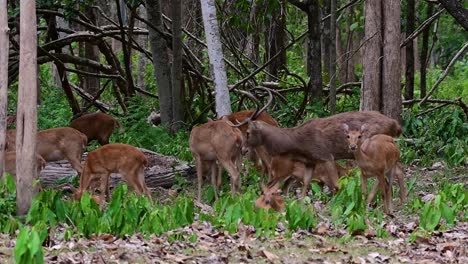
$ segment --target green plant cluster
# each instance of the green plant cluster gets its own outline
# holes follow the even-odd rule
[[[420,227],[427,231],[432,231],[445,228],[443,226],[453,226],[456,220],[464,221],[468,221],[468,191],[463,183],[458,183],[456,184],[448,182],[443,182],[437,195],[430,201],[423,206],[421,215],[420,216]]]
[[[463,165],[468,163],[468,131],[468,124],[462,111],[457,108],[445,108],[421,117],[417,117],[418,110],[409,110],[404,113],[404,122],[403,129],[405,137],[410,139],[398,141],[402,151],[402,162],[409,163],[416,160],[422,165],[431,165],[436,160],[445,160],[450,167]]]

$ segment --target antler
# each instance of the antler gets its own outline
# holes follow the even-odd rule
[[[267,91],[269,98],[268,102],[261,109],[258,99],[251,93],[246,91],[240,90],[237,91],[241,93],[252,99],[257,106],[256,110],[254,111],[250,117],[235,125],[232,126],[237,127],[239,127],[249,122],[249,121],[257,119],[260,114],[266,110],[271,104],[273,100],[273,96],[269,88],[254,88],[254,90],[259,89],[261,89]]]

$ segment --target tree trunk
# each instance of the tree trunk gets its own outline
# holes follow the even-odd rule
[[[215,0],[201,0],[201,6],[206,38],[207,42],[209,59],[215,87],[215,99],[217,116],[220,117],[231,113],[231,107],[227,79],[224,62],[220,35],[216,12]]]
[[[380,111],[381,97],[380,91],[381,83],[381,62],[382,42],[381,29],[382,7],[381,1],[365,1],[365,31],[364,46],[365,54],[363,58],[363,83],[361,93],[361,97],[360,110],[371,110]]]
[[[29,210],[33,197],[37,194],[37,189],[32,187],[37,178],[36,163],[36,149],[37,115],[36,103],[37,91],[37,44],[36,9],[35,1],[29,0],[20,0],[20,64],[17,119],[16,152],[16,172],[17,210],[17,214],[22,215],[26,214]]]
[[[458,0],[439,0],[439,1],[442,5],[455,19],[467,32],[468,30],[468,9],[463,7],[465,6]]]
[[[331,27],[331,16],[324,20],[322,25],[323,27],[323,34],[321,34],[322,58],[323,66],[323,70],[325,74],[330,80],[331,76],[331,57],[330,59],[331,51],[331,45],[332,37],[331,35],[333,31]],[[332,0],[323,1],[322,16],[326,16],[331,14],[331,4]]]
[[[427,75],[427,68],[429,60],[428,61],[429,56],[428,52],[429,48],[429,39],[430,31],[431,27],[429,26],[424,29],[424,30],[422,34],[422,45],[420,59],[420,98],[424,98],[426,96],[427,84],[426,73]],[[428,4],[427,10],[426,19],[432,16],[433,12],[433,4]]]
[[[173,113],[173,120],[171,128],[172,132],[176,132],[182,128],[182,122],[184,121],[183,106],[183,96],[182,63],[183,50],[182,41],[182,9],[181,0],[172,0],[172,47],[173,53],[172,76],[172,83]]]
[[[330,37],[330,66],[329,70],[330,76],[330,83],[329,87],[330,91],[330,98],[329,105],[331,114],[334,114],[336,109],[336,8],[337,0],[330,0],[330,28],[331,32]]]
[[[388,0],[383,2],[383,8],[384,12],[383,19],[383,57],[382,62],[383,66],[382,87],[382,113],[401,122],[401,110],[402,106],[401,91],[400,57],[400,40],[401,36],[400,23],[401,9],[400,0]],[[413,57],[411,52],[410,54],[406,57]]]
[[[83,89],[94,97],[96,96],[100,89],[100,82],[99,78],[90,76],[84,76],[83,85]],[[99,49],[94,43],[86,42],[84,44],[84,57],[94,61],[99,61]],[[93,9],[88,9],[85,13],[86,17],[89,18],[92,23],[97,25],[97,19],[95,13]],[[92,67],[84,67],[85,71],[98,74],[100,72],[96,68]]]
[[[405,48],[406,53],[405,55],[406,59],[405,74],[405,99],[410,100],[414,98],[414,73],[415,69],[414,58],[414,41],[410,41]],[[413,33],[415,29],[415,0],[407,0],[406,21],[406,37]]]
[[[279,71],[283,68],[286,63],[286,53],[283,49],[285,38],[284,34],[285,34],[286,25],[285,20],[286,22],[285,5],[284,0],[280,0],[279,3],[279,9],[273,12],[277,13],[277,19],[271,20],[270,21],[269,29],[267,31],[265,35],[265,46],[267,55],[265,61],[267,61],[281,51],[281,53],[268,67],[268,72],[273,76],[278,76]],[[267,80],[275,81],[277,80],[272,80],[270,76],[267,76]]]
[[[159,104],[161,116],[161,123],[164,125],[170,126],[173,118],[171,74],[169,59],[167,50],[168,46],[163,34],[164,30],[162,18],[161,5],[160,0],[146,0],[147,16],[148,20],[154,27],[158,29],[157,31],[149,27],[149,35],[150,43],[153,59],[154,70],[158,89]]]
[[[138,87],[143,89],[146,90],[146,86],[145,79],[146,68],[148,61],[147,57],[144,54],[140,53],[138,55],[138,70],[136,74],[136,83]],[[142,35],[137,37],[137,41],[140,46],[144,48],[148,48],[148,39],[146,35]],[[144,6],[140,6],[138,10],[138,15],[146,19],[146,10]],[[136,22],[136,26],[139,27],[143,28],[144,27],[144,23],[138,20]]]
[[[248,56],[254,63],[258,63],[259,61],[259,52],[260,34],[257,32],[261,32],[259,23],[257,23],[258,4],[257,1],[252,1],[251,6],[249,18],[249,24],[254,28],[250,31],[248,31],[247,40],[247,50]]]
[[[308,12],[307,12],[309,35],[308,57],[307,66],[310,78],[309,83],[309,89],[312,98],[318,99],[322,97],[322,73],[321,54],[320,29],[320,5],[318,0],[309,0],[307,8]]]
[[[9,46],[9,35],[7,7],[7,0],[0,0],[0,176],[3,175],[6,139],[6,133],[7,125],[6,121],[7,117],[8,87],[8,68]]]
[[[121,0],[116,0],[118,20],[119,20],[120,32],[121,32],[120,36],[122,40],[122,47],[124,58],[125,73],[126,79],[127,84],[126,97],[130,97],[135,95],[135,90],[132,73],[131,68],[131,58],[129,52],[131,48],[131,39],[127,39],[127,36],[123,27],[125,26],[124,19],[124,15],[126,19],[126,15],[124,13],[125,7],[123,4],[121,7]]]

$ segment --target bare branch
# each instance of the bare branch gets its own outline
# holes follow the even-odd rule
[[[426,20],[410,35],[401,43],[400,48],[404,47],[405,46],[416,37],[421,33],[429,26],[430,26],[432,22],[442,14],[445,10],[446,9],[441,9],[432,16]]]

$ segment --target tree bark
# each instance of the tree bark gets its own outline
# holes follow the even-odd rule
[[[467,32],[468,30],[468,9],[464,8],[463,4],[458,0],[439,0],[439,1],[442,5],[455,19]]]
[[[135,95],[135,90],[132,73],[131,68],[131,58],[129,52],[129,51],[131,47],[131,39],[127,39],[127,37],[124,30],[124,24],[122,10],[125,10],[125,6],[121,6],[120,0],[116,0],[117,12],[119,23],[121,34],[122,47],[124,58],[125,73],[127,84],[126,97],[130,97]]]
[[[85,76],[83,82],[83,86],[82,88],[90,94],[94,96],[99,92],[100,88],[100,82],[99,78],[89,76]],[[97,46],[93,43],[89,42],[84,42],[84,52],[85,58],[95,61],[99,61],[99,50]],[[92,23],[97,25],[97,20],[94,9],[89,9],[85,12],[86,16]],[[85,71],[98,74],[100,72],[96,69],[91,67],[83,67]]]
[[[429,26],[424,29],[424,30],[422,34],[422,45],[420,59],[420,98],[424,98],[426,96],[427,86],[427,81],[426,76],[427,72],[427,68],[429,60],[428,59],[430,54],[428,54],[429,48],[429,39],[430,31],[431,27]],[[431,17],[433,13],[433,6],[432,4],[428,4],[426,17],[427,19]]]
[[[269,31],[268,29],[265,35],[265,45],[267,56],[265,61],[267,61],[279,52],[281,52],[279,56],[268,66],[268,72],[273,76],[278,76],[279,71],[283,68],[286,63],[286,52],[283,48],[285,41],[286,16],[285,11],[285,5],[284,0],[280,0],[278,10],[272,11],[277,13],[277,19],[270,20]],[[267,75],[267,80],[272,81],[277,81],[273,78]]]
[[[321,34],[322,42],[321,41],[322,49],[322,54],[323,70],[330,80],[331,76],[331,57],[330,59],[331,51],[332,37],[331,35],[333,31],[331,27],[331,4],[332,0],[323,1],[322,16],[328,16],[328,18],[323,21],[323,34]]]
[[[383,14],[383,57],[382,100],[382,113],[401,122],[402,121],[401,114],[402,105],[401,90],[400,58],[400,50],[401,36],[400,23],[401,9],[400,0],[385,0],[383,3],[384,16]],[[412,54],[409,56],[413,57]]]
[[[330,91],[330,98],[329,105],[331,114],[334,114],[336,109],[336,20],[337,0],[330,0],[330,27],[331,31],[330,38],[330,66],[329,70],[330,76],[330,83],[329,87]]]
[[[163,34],[164,30],[162,18],[161,4],[159,0],[146,0],[147,17],[149,22],[158,30],[155,30],[151,27],[148,28],[149,32],[149,37],[153,60],[154,69],[158,90],[159,104],[161,116],[161,123],[164,125],[170,126],[173,119],[172,96],[171,72],[168,54],[167,50],[168,46]]]
[[[363,86],[361,90],[361,97],[360,110],[371,110],[380,111],[381,95],[380,91],[381,83],[381,72],[382,40],[381,29],[382,7],[381,1],[365,1],[365,31],[364,46],[365,54],[363,58]]]
[[[16,155],[17,160],[16,165],[17,214],[22,215],[26,214],[29,210],[33,197],[37,194],[37,189],[32,187],[37,178],[36,163],[36,149],[37,115],[36,103],[37,95],[37,49],[36,14],[35,1],[31,0],[20,0],[20,67],[17,116]]]
[[[405,74],[405,99],[410,100],[414,98],[414,73],[415,69],[414,56],[414,41],[410,41],[405,48],[406,56],[405,54],[406,59]],[[406,21],[406,38],[413,33],[415,29],[415,0],[407,0]]]
[[[183,97],[182,64],[183,49],[182,44],[182,9],[181,0],[173,0],[171,4],[172,4],[172,47],[173,54],[172,75],[172,87],[173,109],[173,120],[171,128],[171,131],[176,132],[182,128],[182,122],[184,121],[183,106]]]
[[[309,37],[308,56],[307,66],[310,78],[309,82],[311,97],[315,99],[321,98],[323,89],[322,84],[322,73],[321,54],[320,29],[320,5],[318,0],[309,0],[307,16],[308,20]]]
[[[215,92],[216,112],[218,117],[232,113],[231,112],[231,106],[227,81],[227,77],[224,62],[220,35],[216,12],[215,0],[201,0],[201,6],[206,37],[211,70],[213,76],[215,88]]]
[[[9,47],[9,35],[7,7],[7,0],[0,0],[0,176],[3,175],[4,167],[4,163],[6,139],[6,133],[7,125],[6,121],[7,117],[8,87],[8,69]]]

